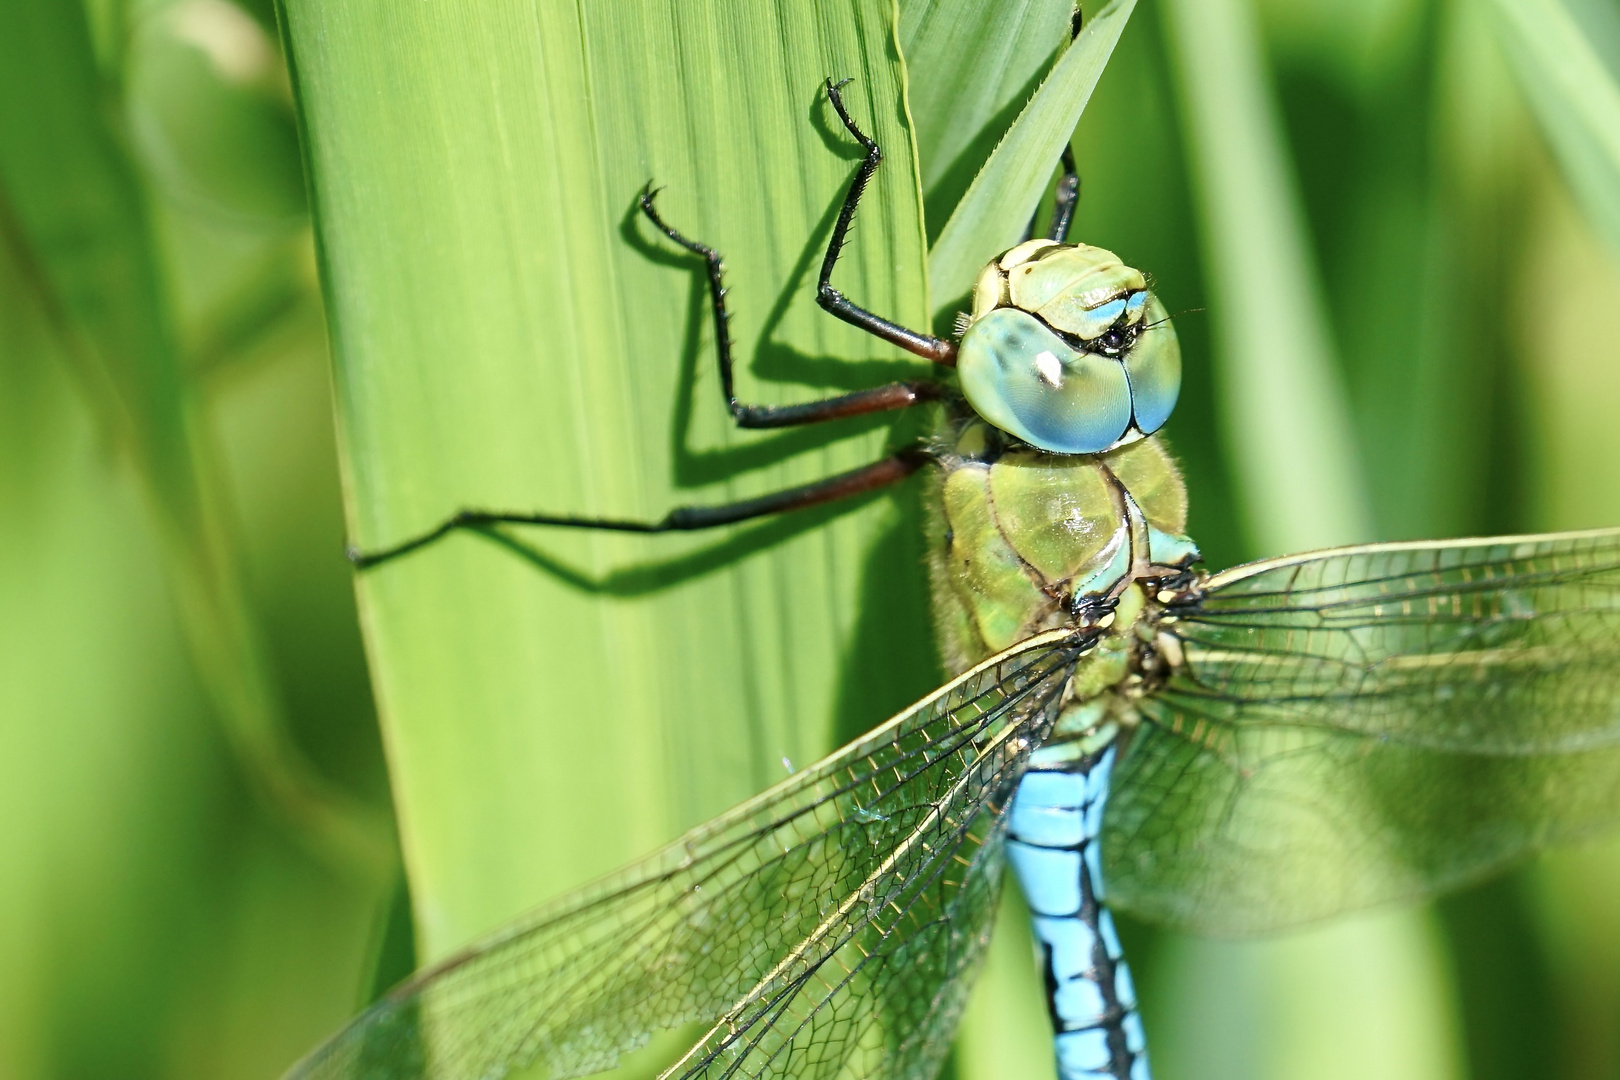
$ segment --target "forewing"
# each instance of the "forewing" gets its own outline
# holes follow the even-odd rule
[[[1374,545],[1252,564],[1210,578],[1205,600],[1172,628],[1187,648],[1187,665],[1163,697],[1226,724],[1325,727],[1468,753],[1553,752],[1608,745],[1620,734],[1620,529],[1593,533],[1433,544]]]
[[[605,1071],[657,1033],[699,1023],[710,1029],[668,1073],[672,1078],[779,1075],[825,1080],[853,1064],[861,1076],[920,1077],[937,1065],[966,989],[966,974],[984,947],[999,877],[1001,809],[1022,772],[1030,747],[1045,735],[1076,651],[1071,638],[1056,631],[1027,641],[967,673],[854,743],[619,874],[544,908],[396,990],[292,1070],[296,1080],[493,1080],[523,1065],[556,1080]]]
[[[1180,642],[1186,663],[1143,708],[1145,722],[1115,778],[1104,842],[1106,872],[1116,903],[1149,917],[1208,932],[1252,932],[1308,921],[1344,910],[1430,894],[1475,877],[1535,849],[1620,819],[1620,530],[1433,544],[1371,545],[1254,564],[1211,577],[1204,600],[1166,627]]]

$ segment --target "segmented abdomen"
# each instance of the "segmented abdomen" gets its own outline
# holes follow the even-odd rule
[[[1040,947],[1061,1080],[1150,1080],[1143,1033],[1131,979],[1109,911],[1104,907],[1098,837],[1116,748],[1112,744],[1062,770],[1031,769],[1022,779],[1010,810],[1008,854],[1032,913],[1034,931]]]

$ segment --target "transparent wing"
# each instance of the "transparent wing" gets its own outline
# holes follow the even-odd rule
[[[1372,904],[1423,896],[1477,877],[1526,852],[1620,819],[1620,529],[1599,532],[1424,544],[1371,545],[1251,564],[1209,578],[1204,600],[1167,627],[1180,641],[1187,662],[1144,707],[1146,720],[1115,778],[1104,840],[1106,875],[1116,903],[1151,918],[1206,932],[1249,932],[1285,926]]]
[[[564,1078],[604,1071],[656,1033],[701,1023],[709,1029],[665,1075],[684,1078],[770,1075],[825,1080],[841,1074],[897,1080],[928,1075],[939,1063],[988,932],[1000,876],[1000,811],[1023,770],[1030,746],[1045,736],[1077,650],[1071,636],[1053,631],[994,657],[832,756],[603,882],[548,906],[396,990],[292,1070],[297,1080],[491,1080],[529,1064],[537,1077]]]

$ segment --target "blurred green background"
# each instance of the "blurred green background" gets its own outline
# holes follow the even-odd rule
[[[1059,49],[1067,5],[900,2],[803,5],[741,15],[738,5],[627,5],[597,17],[530,7],[158,0],[14,0],[0,7],[0,1065],[4,1077],[273,1077],[408,965],[669,837],[880,719],[940,677],[927,641],[914,487],[858,509],[688,543],[562,541],[522,553],[474,537],[355,591],[342,548],[347,531],[378,543],[474,500],[643,516],[850,466],[916,428],[853,424],[850,435],[740,439],[724,427],[692,268],[636,231],[629,199],[649,174],[666,184],[670,218],[727,251],[747,397],[794,401],[913,368],[815,313],[807,275],[852,162],[815,102],[822,74],[856,74],[856,104],[890,151],[839,282],[880,311],[947,322],[956,299],[921,281],[926,251]],[[1142,0],[1075,133],[1085,188],[1074,233],[1146,269],[1178,319],[1189,374],[1168,438],[1186,465],[1197,535],[1212,566],[1321,543],[1620,525],[1620,7],[1608,0]],[[1127,925],[1161,1080],[1237,1077],[1620,1077],[1620,843],[1601,838],[1420,910],[1362,916],[1277,942],[1209,943]],[[997,951],[952,1066],[961,1077],[1051,1073],[1038,1012],[1015,924]],[[399,868],[402,849],[419,917],[412,949]],[[626,801],[600,821],[586,799],[608,789]]]

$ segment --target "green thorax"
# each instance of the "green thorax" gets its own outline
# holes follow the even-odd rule
[[[1060,455],[1029,448],[975,418],[960,425],[942,454],[932,555],[936,618],[944,658],[953,670],[961,670],[1040,631],[1102,618],[1136,580],[1170,576],[1196,559],[1196,547],[1183,536],[1187,500],[1179,470],[1157,437],[1145,437],[1102,454]]]

